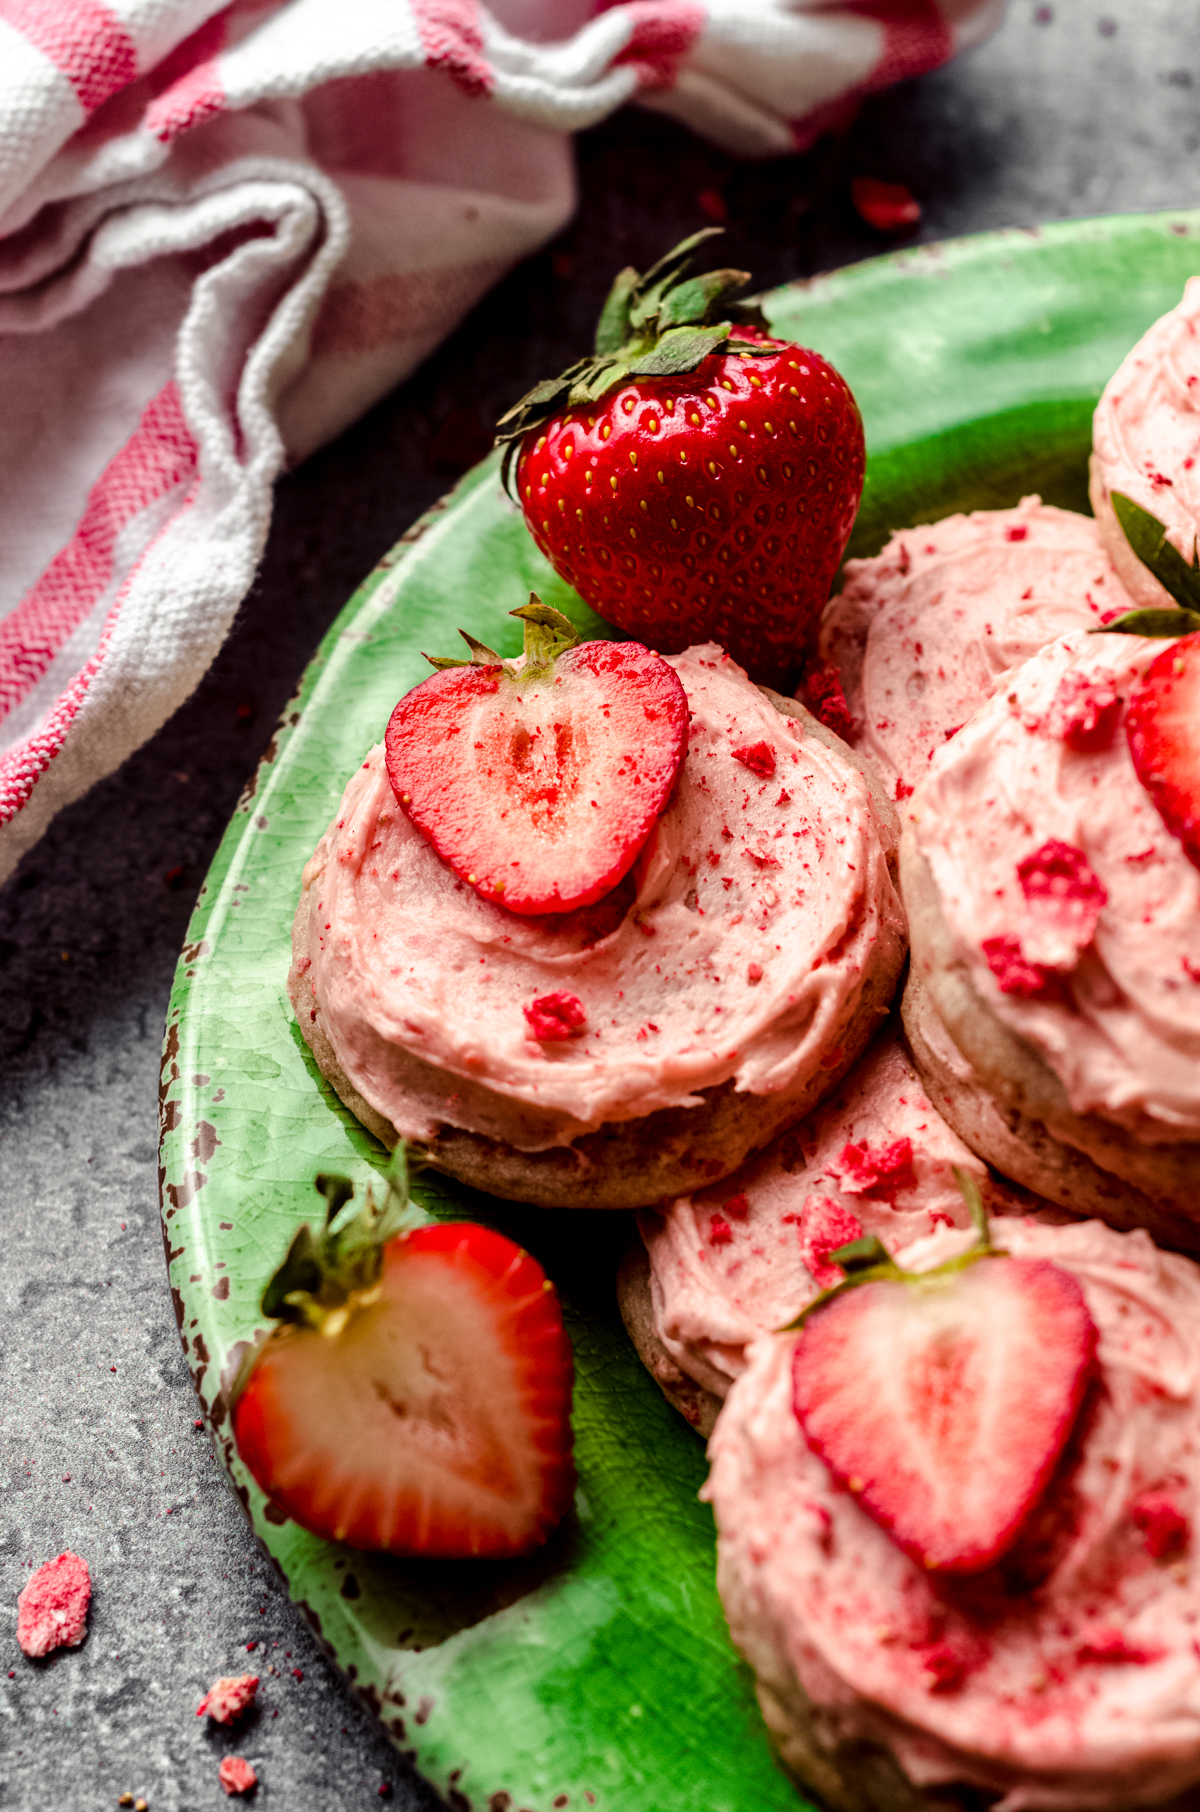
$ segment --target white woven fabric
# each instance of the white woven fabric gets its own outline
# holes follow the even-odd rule
[[[343,428],[417,365],[498,277],[567,222],[574,199],[569,135],[635,98],[685,122],[733,152],[764,157],[803,148],[863,94],[939,64],[998,24],[1004,0],[639,0],[599,7],[586,0],[321,0],[0,0],[0,530],[0,880],[54,815],[149,737],[193,688],[218,649],[262,555],[276,474]]]

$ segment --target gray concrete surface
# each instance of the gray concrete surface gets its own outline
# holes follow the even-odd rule
[[[1161,0],[1013,0],[1004,30],[971,58],[874,101],[847,140],[778,164],[741,167],[656,118],[629,112],[579,142],[581,208],[557,245],[519,268],[424,369],[339,441],[281,484],[269,553],[228,645],[196,695],[126,767],[59,819],[0,896],[0,1807],[110,1807],[128,1789],[162,1812],[224,1805],[215,1769],[229,1742],[202,1729],[193,1709],[218,1672],[267,1669],[262,1712],[236,1744],[260,1770],[259,1805],[314,1812],[375,1805],[382,1785],[407,1812],[438,1803],[410,1777],[322,1657],[257,1550],[199,1432],[165,1285],[155,1191],[155,1101],[159,1040],[175,960],[195,894],[239,791],[317,639],[360,577],[472,456],[471,410],[487,424],[536,377],[560,368],[585,344],[604,287],[618,263],[644,263],[703,218],[697,196],[715,190],[731,210],[730,256],[770,284],[871,254],[883,245],[853,217],[847,178],[856,171],[906,180],[924,203],[924,238],[1101,211],[1190,204],[1200,199],[1200,7]],[[15,1597],[30,1569],[68,1545],[89,1558],[97,1587],[86,1645],[42,1666],[26,1662],[15,1645]]]

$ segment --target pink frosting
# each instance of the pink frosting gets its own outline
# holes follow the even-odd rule
[[[517,917],[465,887],[412,826],[393,797],[378,747],[348,784],[339,812],[308,865],[293,934],[294,971],[308,979],[334,1049],[355,1088],[406,1137],[426,1138],[447,1122],[531,1151],[561,1145],[602,1124],[699,1102],[697,1091],[734,1079],[737,1089],[763,1095],[796,1087],[833,1056],[860,1006],[865,969],[879,939],[901,944],[905,928],[866,784],[855,769],[771,705],[723,651],[708,644],[671,658],[691,704],[689,749],[671,800],[627,881],[591,909],[537,919]],[[553,1004],[564,1032],[544,1041],[534,1035],[553,996],[572,996],[577,1005]]]
[[[917,841],[932,870],[956,952],[993,1012],[1037,1049],[1061,1079],[1074,1110],[1108,1117],[1148,1143],[1200,1136],[1200,871],[1190,862],[1135,775],[1120,717],[1130,686],[1167,644],[1138,637],[1074,632],[1035,656],[938,756],[909,810]]]
[[[1200,1582],[1190,1555],[1200,1493],[1200,1268],[1181,1256],[1159,1253],[1143,1230],[1123,1236],[1096,1222],[1051,1227],[1027,1220],[1003,1223],[1003,1245],[1016,1256],[1052,1260],[1077,1277],[1098,1330],[1098,1380],[1049,1493],[1001,1564],[972,1580],[940,1582],[906,1556],[811,1453],[792,1410],[792,1336],[769,1336],[752,1347],[749,1368],[730,1393],[711,1442],[712,1472],[707,1488],[720,1530],[719,1582],[736,1636],[793,1673],[837,1739],[866,1739],[887,1745],[916,1784],[967,1782],[1003,1794],[1002,1808],[1103,1809],[1156,1803],[1200,1779]],[[962,1248],[967,1236],[943,1229],[903,1255],[908,1268],[924,1269]]]
[[[638,1215],[639,1227],[648,1252],[656,1332],[684,1373],[722,1398],[746,1366],[746,1346],[761,1334],[789,1323],[818,1292],[843,1276],[825,1257],[833,1249],[865,1234],[875,1234],[893,1252],[942,1223],[965,1227],[969,1216],[952,1172],[955,1165],[975,1177],[998,1207],[1001,1195],[989,1186],[986,1166],[959,1140],[931,1104],[894,1028],[890,1025],[812,1118],[790,1130],[720,1186]]]
[[[1104,492],[1121,491],[1157,517],[1165,525],[1169,538],[1190,562],[1200,519],[1200,341],[1200,277],[1188,280],[1181,303],[1154,323],[1121,364],[1104,391],[1094,416],[1094,458]]]
[[[1132,605],[1101,546],[1094,519],[1046,505],[1032,495],[1014,509],[958,515],[897,533],[876,558],[847,562],[844,590],[826,608],[820,630],[819,655],[839,669],[847,704],[859,727],[854,746],[874,759],[901,799],[923,779],[933,754],[1017,668],[1045,644],[1073,628],[1093,626]]]

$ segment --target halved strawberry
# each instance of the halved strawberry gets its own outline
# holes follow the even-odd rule
[[[627,874],[666,803],[687,748],[688,702],[680,680],[662,656],[637,643],[579,642],[568,620],[532,596],[529,605],[511,613],[525,621],[525,654],[510,662],[465,636],[472,651],[469,663],[430,658],[440,671],[404,697],[394,710],[385,737],[386,764],[393,791],[412,822],[454,872],[482,895],[520,914],[563,912],[589,905],[608,893]]]
[[[394,1194],[381,1214],[371,1200],[348,1220],[342,1210],[351,1189],[344,1179],[318,1178],[330,1199],[330,1223],[316,1239],[304,1227],[263,1298],[264,1312],[285,1322],[254,1352],[237,1390],[232,1422],[240,1454],[264,1491],[303,1527],[327,1539],[403,1555],[502,1558],[527,1552],[544,1542],[571,1503],[574,1482],[571,1428],[572,1357],[556,1294],[537,1261],[505,1237],[472,1222],[428,1225],[398,1235],[406,1198]]]
[[[927,1275],[906,1274],[884,1257],[856,1287],[853,1275],[804,1321],[794,1356],[794,1409],[810,1446],[837,1479],[901,1547],[925,1568],[969,1575],[990,1566],[1012,1545],[1050,1479],[1079,1412],[1093,1358],[1096,1335],[1080,1286],[1072,1275],[1047,1261],[1009,1258],[983,1246],[967,1266],[960,1260]],[[830,1254],[831,1263],[854,1264],[858,1247]]]
[[[1126,715],[1126,733],[1135,771],[1150,795],[1169,830],[1181,841],[1190,860],[1200,867],[1200,631],[1173,642],[1158,655],[1132,693]]]

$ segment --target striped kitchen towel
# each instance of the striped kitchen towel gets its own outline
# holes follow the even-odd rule
[[[0,0],[0,682],[0,880],[54,815],[149,737],[193,688],[217,651],[263,552],[275,475],[338,432],[411,370],[509,267],[564,226],[574,205],[570,136],[635,97],[740,155],[769,156],[803,148],[867,92],[937,65],[996,27],[1004,0],[491,0],[167,0]]]

